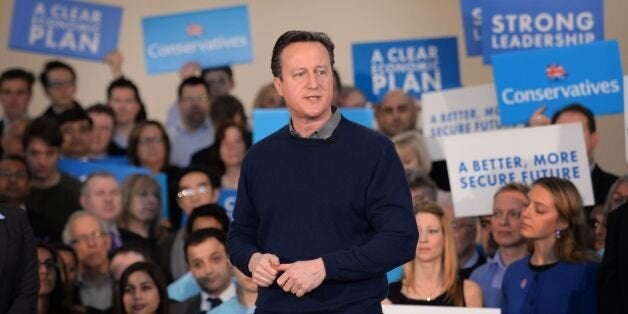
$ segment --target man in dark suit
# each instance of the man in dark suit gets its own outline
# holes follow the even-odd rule
[[[33,232],[24,211],[20,209],[0,206],[0,313],[13,313],[18,314],[35,313],[36,309],[39,286],[38,275],[38,263]]]
[[[231,279],[231,267],[226,247],[226,234],[221,230],[213,228],[201,229],[190,234],[185,243],[186,262],[187,262],[190,270],[201,288],[201,293],[188,299],[183,302],[175,304],[171,307],[173,313],[196,314],[201,314],[206,313],[235,296],[235,286]]]
[[[598,297],[599,299],[599,313],[603,314],[618,313],[628,313],[628,285],[625,284],[628,282],[628,250],[625,249],[628,244],[628,202],[625,202],[607,216],[607,232],[604,256],[599,271]]]

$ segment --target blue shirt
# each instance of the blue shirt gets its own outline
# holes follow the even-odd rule
[[[238,302],[236,295],[230,299],[226,302],[211,310],[208,314],[253,314],[255,311],[255,305],[251,308],[247,308]]]
[[[503,297],[502,314],[530,314],[534,313],[543,314],[547,313],[558,314],[594,314],[598,313],[597,290],[598,264],[590,262],[578,262],[574,263],[562,262],[544,266],[536,266],[530,265],[530,256],[511,264],[507,269],[502,284]]]
[[[487,263],[475,269],[470,278],[480,286],[483,294],[484,306],[489,307],[500,308],[502,303],[502,290],[501,290],[503,278],[507,267],[502,261],[499,250],[497,250],[492,260],[487,261]]]
[[[215,135],[215,131],[213,126],[209,120],[207,120],[195,130],[188,130],[180,123],[177,125],[168,129],[168,133],[171,145],[170,162],[173,165],[181,167],[188,167],[192,155],[199,150],[209,146],[214,143]]]

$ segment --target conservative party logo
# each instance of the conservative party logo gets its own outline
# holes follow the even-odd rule
[[[493,55],[493,72],[502,124],[509,125],[527,122],[532,113],[542,105],[548,106],[545,113],[549,117],[569,103],[579,103],[591,109],[595,115],[613,114],[623,112],[623,74],[620,60],[618,43],[614,41],[597,42],[586,45],[520,51]]]
[[[188,36],[193,37],[197,37],[202,35],[203,33],[203,26],[197,23],[193,23],[189,25],[188,25],[186,29],[186,32]]]
[[[555,63],[553,63],[548,66],[547,66],[545,71],[547,76],[551,81],[556,81],[563,80],[567,77],[567,72],[563,66]]]

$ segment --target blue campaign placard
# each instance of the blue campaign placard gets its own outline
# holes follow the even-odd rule
[[[558,110],[571,103],[577,102],[591,109],[595,115],[615,114],[623,112],[623,74],[617,41],[603,41],[584,45],[560,48],[540,49],[493,55],[493,72],[502,124],[509,125],[527,122],[533,112],[542,105],[547,105],[546,114],[549,118]]]
[[[220,191],[219,198],[217,202],[220,205],[224,208],[225,208],[227,215],[231,221],[232,219],[233,221],[233,213],[236,201],[237,191],[238,190],[226,189],[221,189]]]
[[[603,0],[554,0],[550,1],[540,0],[518,1],[484,0],[482,10],[482,50],[484,63],[491,63],[491,56],[498,53],[528,49],[560,47],[564,47],[585,44],[604,39],[604,23]]]
[[[422,92],[446,89],[460,86],[460,81],[457,42],[456,37],[444,37],[441,38],[418,39],[380,42],[358,43],[352,45],[354,73],[354,80],[356,87],[363,91],[370,102],[378,104],[385,95],[391,90],[400,89],[408,93],[416,99],[420,99]]]
[[[101,61],[108,52],[117,47],[122,13],[122,7],[75,1],[51,0],[15,0],[9,42],[9,48],[41,53]]]
[[[253,124],[253,143],[256,143],[286,125],[290,120],[290,114],[287,108],[275,108],[271,109],[255,109],[252,114]],[[374,123],[374,113],[372,108],[340,108],[342,115],[348,119],[363,126],[373,129]]]
[[[248,6],[242,5],[231,7],[152,17],[142,18],[144,57],[148,74],[154,74],[178,71],[184,63],[195,61],[204,67],[220,66],[253,61],[252,44],[249,23]]]
[[[465,38],[465,44],[467,56],[477,56],[482,54],[482,39],[481,35],[482,25],[482,10],[481,5],[484,0],[460,0],[461,13]]]

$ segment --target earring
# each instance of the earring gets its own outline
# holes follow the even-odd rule
[[[561,237],[561,231],[560,229],[556,229],[555,232],[556,239],[560,239]]]

